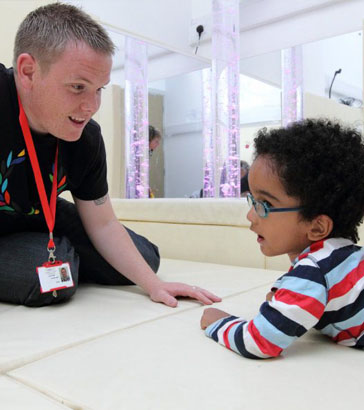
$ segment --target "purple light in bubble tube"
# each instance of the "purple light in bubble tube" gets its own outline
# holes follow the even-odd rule
[[[293,122],[303,120],[303,78],[302,55],[302,46],[300,45],[291,48],[282,50],[281,55],[282,88],[282,125],[285,126]]]
[[[202,102],[203,112],[202,116],[203,124],[203,141],[204,145],[203,154],[203,170],[204,174],[203,185],[203,197],[215,197],[215,161],[214,157],[215,145],[212,123],[212,112],[211,89],[211,68],[207,68],[202,71]]]
[[[239,151],[240,147],[239,138],[240,127],[239,112],[239,0],[213,0],[212,58],[212,98],[212,116],[214,147],[214,158],[213,163],[214,167],[215,197],[240,197],[240,172]]]
[[[149,156],[148,149],[149,145],[148,132],[148,98],[147,75],[147,47],[145,43],[132,38],[126,37],[125,46],[125,123],[126,146],[125,148],[126,156],[126,198],[147,198],[149,190]]]

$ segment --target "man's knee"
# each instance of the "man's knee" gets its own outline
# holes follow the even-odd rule
[[[40,307],[49,305],[54,304],[63,303],[69,300],[76,292],[77,288],[77,283],[73,287],[64,289],[58,290],[54,292],[40,293],[36,290],[33,292],[29,292],[24,300],[19,303],[23,305],[30,307]],[[38,286],[39,289],[39,283]]]
[[[63,303],[67,301],[76,293],[77,287],[77,283],[75,283],[73,287],[62,289],[52,292],[41,293],[39,289],[39,280],[38,283],[35,283],[33,288],[29,288],[26,292],[23,293],[23,300],[19,300],[19,304],[30,307],[40,307],[49,305],[54,304]]]
[[[128,228],[126,226],[125,228],[129,234],[135,245],[145,260],[154,272],[157,273],[160,265],[160,256],[159,252],[158,247],[151,242],[146,238],[142,236],[137,234]]]
[[[3,263],[0,269],[0,300],[4,302],[14,303],[29,306],[43,306],[51,304],[63,302],[71,298],[76,291],[78,283],[78,257],[67,238],[54,238],[56,248],[55,253],[58,261],[69,262],[74,285],[73,287],[58,290],[54,295],[53,292],[41,293],[40,283],[36,268],[43,265],[48,259],[47,245],[48,239],[48,234],[44,233],[30,232],[15,234],[0,238],[0,255]]]

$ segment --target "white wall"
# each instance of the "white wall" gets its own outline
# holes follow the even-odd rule
[[[301,44],[361,29],[362,22],[364,15],[364,0],[241,0],[240,4],[241,58],[245,58],[255,56]],[[198,54],[205,57],[210,58],[211,54],[211,0],[105,0],[101,2],[97,0],[65,0],[71,3],[83,6],[85,10],[91,13],[101,20],[122,28],[126,31],[137,36],[193,56],[197,37],[196,28],[197,24],[203,24],[205,28]]]
[[[363,44],[362,31],[339,36],[303,45],[304,85],[305,91],[321,96],[328,96],[328,91],[335,71],[341,67],[342,71],[335,79],[332,91],[332,97],[334,97],[335,93],[341,96],[351,96],[358,99],[362,99],[363,55]]]
[[[14,42],[17,29],[24,17],[32,10],[45,4],[51,3],[51,1],[41,0],[0,0],[0,7],[0,62],[8,67],[12,66],[13,50]]]
[[[85,11],[91,13],[100,20],[122,28],[127,32],[136,36],[153,40],[158,43],[184,49],[184,50],[191,53],[191,48],[188,44],[188,35],[191,17],[191,0],[102,0],[66,0],[66,2],[78,5],[82,5]]]
[[[298,45],[354,31],[361,30],[364,13],[364,0],[297,0],[293,1],[285,0],[242,0],[240,4],[240,57],[245,58],[263,54]],[[207,14],[198,16],[197,13],[203,13],[202,7],[194,7],[194,17],[191,23],[190,32],[191,44],[193,37],[196,41],[195,29],[198,24],[204,24],[205,30],[199,50],[199,54],[203,56],[211,56],[211,16],[208,5],[204,2]],[[195,4],[200,0],[194,0]]]

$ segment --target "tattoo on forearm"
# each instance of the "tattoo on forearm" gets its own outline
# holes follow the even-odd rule
[[[105,203],[107,199],[107,195],[104,196],[95,200],[94,201],[95,205],[101,205]]]

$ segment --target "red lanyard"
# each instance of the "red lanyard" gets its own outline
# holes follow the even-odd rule
[[[18,95],[19,107],[19,121],[24,137],[29,157],[33,171],[37,188],[45,218],[49,231],[48,251],[50,252],[50,258],[55,259],[53,252],[55,249],[55,245],[53,239],[53,231],[55,223],[57,190],[57,176],[58,154],[58,139],[56,149],[54,169],[52,188],[51,196],[49,203],[47,197],[41,172],[28,122],[19,96]]]

